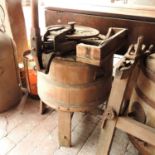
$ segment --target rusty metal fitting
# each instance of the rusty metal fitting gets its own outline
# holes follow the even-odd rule
[[[102,126],[100,127],[104,128],[105,125],[107,120],[111,120],[115,119],[116,115],[115,111],[112,109],[114,108],[108,107],[105,111],[103,115],[102,122]]]

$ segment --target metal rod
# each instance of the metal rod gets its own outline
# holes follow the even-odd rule
[[[32,15],[31,13],[32,19],[32,28],[39,29],[39,24],[38,11],[38,0],[31,0],[31,11]]]
[[[36,63],[37,70],[39,70],[43,69],[42,58],[42,51],[41,47],[42,43],[40,33],[39,23],[38,8],[38,0],[31,0],[31,15],[32,19],[31,32],[31,52]]]

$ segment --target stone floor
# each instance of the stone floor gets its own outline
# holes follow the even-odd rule
[[[11,110],[0,115],[0,155],[96,155],[96,147],[100,130],[101,120],[101,116],[95,116],[91,114],[77,113],[73,114],[72,127],[72,148],[59,147],[57,135],[58,134],[57,119],[57,112],[50,110],[47,114],[43,115],[39,115],[39,101],[30,99],[28,99],[25,105],[21,105]],[[133,146],[129,141],[127,135],[121,132],[122,131],[117,131],[115,136],[110,155],[137,155],[138,153]]]

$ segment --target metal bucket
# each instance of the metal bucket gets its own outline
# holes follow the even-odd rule
[[[38,96],[37,87],[37,74],[35,62],[31,54],[31,51],[27,50],[29,51],[25,51],[23,55],[24,67],[26,79],[26,83],[28,91],[31,96],[36,97]]]
[[[16,50],[13,42],[12,39],[5,34],[1,32],[0,33],[0,112],[3,112],[13,107],[19,103],[21,98],[21,93],[19,85],[19,77],[17,63],[15,53],[16,55]]]
[[[139,121],[146,124],[151,127],[154,128],[155,128],[155,54],[151,54],[144,59],[141,64],[141,69],[140,73],[138,77],[137,84],[134,90],[132,95],[130,104],[129,108],[129,112],[131,112],[134,114],[134,118]],[[136,139],[132,137],[131,138],[132,141],[141,153],[143,155],[155,155],[155,146],[152,146]]]
[[[69,58],[54,58],[54,59],[51,64],[50,69],[48,74],[46,74],[42,72],[38,72],[38,93],[42,101],[50,106],[56,109],[64,111],[69,111],[74,112],[78,111],[82,112],[91,110],[96,107],[100,104],[104,102],[108,97],[110,92],[112,80],[111,71],[110,74],[105,74],[103,68],[95,67],[94,66],[78,62],[77,63],[75,59]]]

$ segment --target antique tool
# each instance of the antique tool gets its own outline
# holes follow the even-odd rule
[[[37,66],[38,70],[45,69],[47,69],[46,72],[47,74],[49,70],[49,66],[53,58],[53,54],[55,56],[63,56],[71,53],[75,53],[76,51],[77,61],[95,65],[99,66],[103,65],[106,60],[108,59],[125,44],[127,37],[127,29],[123,28],[109,28],[107,35],[105,36],[99,33],[99,31],[94,28],[89,27],[85,26],[76,25],[76,23],[74,22],[70,22],[66,25],[53,25],[48,27],[45,33],[41,38],[40,33],[38,21],[38,13],[37,2],[36,0],[32,0],[32,22],[31,45],[32,53],[36,61]],[[51,61],[45,62],[46,60],[43,61],[43,55],[48,54],[52,52]],[[48,67],[46,68],[44,64],[47,64]]]
[[[47,104],[56,109],[71,112],[81,111],[80,112],[88,111],[92,110],[104,101],[107,97],[110,91],[112,78],[109,77],[109,75],[104,75],[100,76],[100,72],[104,72],[100,69],[93,66],[77,62],[74,60],[68,60],[69,57],[65,58],[57,57],[53,59],[49,73],[47,75],[41,72],[38,72],[38,92],[41,99],[43,101]],[[104,82],[106,78],[107,77],[106,83]]]
[[[48,74],[38,71],[38,93],[41,100],[41,113],[43,113],[45,109],[44,103],[49,106],[57,110],[58,112],[59,120],[58,118],[59,124],[59,144],[62,146],[71,146],[71,114],[75,112],[87,112],[92,110],[105,101],[108,97],[110,92],[112,80],[112,76],[110,72],[105,73],[103,69],[98,67],[82,63],[76,61],[75,57],[68,56],[64,58],[62,57],[55,57],[51,63],[49,72]],[[113,60],[109,60],[107,63],[111,64]],[[108,70],[111,71],[111,69]]]
[[[130,52],[129,50],[123,60],[120,61],[118,65],[116,71],[116,75],[114,79],[110,96],[108,101],[107,108],[111,108],[112,109],[109,115],[113,115],[112,112],[115,113],[115,117],[111,117],[111,119],[107,119],[107,115],[105,119],[105,115],[103,113],[103,124],[105,125],[102,125],[101,134],[99,139],[99,143],[97,151],[97,155],[108,155],[113,137],[117,124],[121,110],[122,107],[124,103],[126,103],[127,99],[128,101],[131,94],[132,90],[131,84],[132,85],[132,87],[135,80],[137,72],[138,74],[137,67],[137,56],[141,54],[142,38],[139,38],[138,41],[136,50],[133,50],[133,48],[130,48]]]
[[[79,26],[72,22],[67,25],[56,25],[48,27],[45,35],[41,38],[39,31],[38,19],[38,13],[35,12],[38,11],[37,5],[37,1],[32,0],[32,9],[34,17],[33,18],[35,21],[32,26],[34,28],[32,32],[32,52],[36,61],[37,67],[37,76],[38,94],[41,100],[40,107],[40,112],[43,113],[47,104],[58,111],[59,142],[61,146],[71,146],[71,124],[72,114],[75,112],[86,112],[94,109],[108,99],[111,88],[112,82],[112,69],[113,55],[114,49],[110,47],[110,43],[114,45],[115,48],[120,47],[120,44],[123,45],[122,40],[125,41],[126,29],[123,32],[116,28],[109,32],[107,36],[101,35],[97,29],[91,28],[83,26]],[[105,62],[103,66],[96,66],[85,63],[78,62],[76,59],[76,45],[80,43],[84,43],[90,46],[92,44],[98,46],[102,46],[105,42],[109,42],[106,47],[112,49],[105,53],[107,57],[104,57],[104,52],[101,59]],[[47,66],[45,63],[44,55],[48,56]],[[114,38],[121,39],[116,41]]]
[[[43,59],[43,54],[54,53],[54,55],[56,55],[61,56],[65,54],[76,50],[76,44],[82,39],[87,38],[91,38],[95,36],[99,35],[99,31],[93,28],[89,28],[89,27],[75,25],[75,23],[73,22],[69,22],[68,25],[54,25],[47,28],[47,30],[43,36],[42,38],[40,35],[39,23],[38,18],[38,2],[37,0],[33,0],[31,1],[32,15],[32,19],[31,38],[31,50],[33,55],[36,62],[37,69],[40,70],[45,69]],[[48,62],[49,65],[52,62]],[[46,73],[48,72],[47,70]]]

